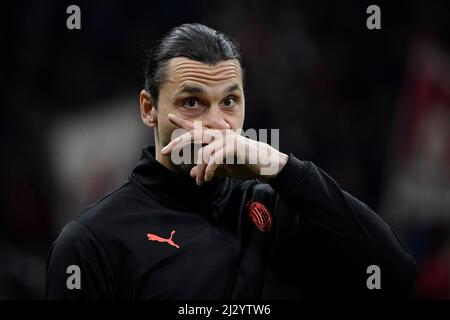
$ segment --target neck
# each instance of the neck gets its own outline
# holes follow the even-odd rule
[[[170,170],[174,172],[179,172],[180,170],[171,162],[170,157],[171,156],[165,156],[160,153],[161,148],[159,148],[155,146],[155,159],[160,163]]]

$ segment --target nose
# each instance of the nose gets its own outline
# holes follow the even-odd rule
[[[207,113],[205,117],[203,119],[203,126],[208,128],[211,129],[220,129],[218,130],[226,129],[230,129],[231,127],[229,123],[224,119],[222,113],[221,115],[220,111],[214,110],[217,108],[210,108]]]

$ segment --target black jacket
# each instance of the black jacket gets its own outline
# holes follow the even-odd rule
[[[243,181],[222,177],[197,188],[193,178],[177,175],[155,160],[153,147],[145,147],[140,161],[124,185],[90,207],[77,219],[66,225],[51,248],[48,260],[45,297],[49,299],[287,299],[315,297],[376,296],[395,297],[407,294],[415,280],[416,272],[415,262],[395,232],[367,206],[341,189],[336,182],[313,163],[299,160],[291,154],[287,163],[277,177],[267,184],[255,180]],[[380,267],[381,289],[368,289],[366,283],[369,276],[367,269],[371,264]],[[79,265],[81,289],[69,289],[66,282],[71,273],[66,269],[71,265]]]

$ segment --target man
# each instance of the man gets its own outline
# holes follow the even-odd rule
[[[47,261],[46,297],[52,299],[290,299],[308,297],[353,296],[375,296],[400,297],[407,294],[415,279],[415,262],[397,235],[368,207],[341,189],[336,182],[314,164],[283,153],[265,143],[249,139],[236,132],[243,126],[245,107],[241,61],[236,45],[223,34],[199,24],[185,24],[171,30],[157,45],[151,54],[147,65],[145,90],[140,93],[141,116],[144,123],[154,129],[155,147],[145,147],[140,161],[132,172],[127,183],[90,207],[77,219],[67,224],[53,245]],[[172,133],[185,129],[176,139]],[[178,163],[176,155],[183,157],[184,161]],[[256,154],[258,160],[250,161]]]

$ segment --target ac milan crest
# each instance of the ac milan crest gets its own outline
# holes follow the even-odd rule
[[[267,208],[261,203],[256,201],[250,200],[247,204],[249,216],[258,229],[263,232],[267,232],[270,231],[272,224],[272,218]]]

